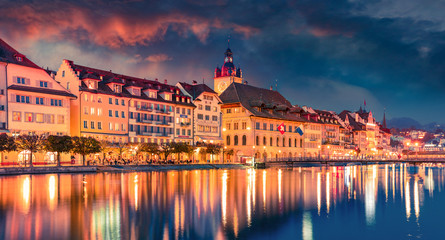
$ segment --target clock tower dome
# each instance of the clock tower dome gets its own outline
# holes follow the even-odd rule
[[[232,82],[242,83],[243,79],[242,76],[242,72],[240,68],[236,68],[233,62],[233,54],[229,46],[228,47],[224,54],[224,63],[221,68],[217,67],[216,68],[214,74],[214,87],[215,93],[216,91],[219,96]]]

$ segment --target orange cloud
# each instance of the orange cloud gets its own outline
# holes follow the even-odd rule
[[[259,31],[252,27],[228,23],[223,25],[217,18],[209,19],[198,16],[194,16],[179,12],[172,12],[154,15],[150,14],[133,16],[120,13],[102,12],[100,8],[86,8],[67,3],[60,2],[51,5],[45,4],[33,4],[9,6],[5,6],[0,9],[0,32],[16,38],[25,36],[34,39],[57,40],[88,41],[97,45],[118,48],[124,46],[145,45],[163,38],[169,28],[182,36],[186,36],[188,32],[196,36],[201,42],[205,42],[211,32],[218,29],[230,29],[246,38]]]
[[[334,29],[324,28],[316,27],[312,27],[309,31],[310,33],[316,37],[325,37],[337,35],[342,35],[348,37],[352,37],[354,33],[350,32],[341,32]]]
[[[165,54],[154,54],[156,55],[151,55],[146,58],[145,60],[149,61],[150,62],[162,62],[172,60],[172,57],[169,56]]]

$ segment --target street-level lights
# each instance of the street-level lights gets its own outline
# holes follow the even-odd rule
[[[330,160],[330,146],[329,145],[327,146],[328,150],[328,160]]]
[[[417,141],[415,144],[416,160],[418,159],[418,145],[419,145]]]
[[[319,160],[321,160],[321,155],[320,157],[321,151],[321,147],[319,144],[318,147],[319,151],[318,149],[319,153],[318,156],[319,154]]]

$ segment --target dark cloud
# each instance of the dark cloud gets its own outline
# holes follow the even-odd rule
[[[211,84],[212,72],[216,64],[221,64],[227,36],[232,35],[231,47],[235,55],[235,64],[241,66],[246,79],[252,84],[268,88],[278,80],[278,87],[293,103],[338,111],[345,109],[356,110],[366,98],[369,107],[380,119],[385,106],[389,117],[408,116],[424,122],[437,121],[445,118],[445,114],[437,109],[444,109],[445,73],[445,18],[442,14],[445,6],[442,2],[409,0],[337,1],[306,0],[302,1],[206,1],[198,0],[176,1],[130,1],[126,0],[104,1],[44,1],[0,1],[0,35],[41,65],[48,65],[56,69],[63,58],[69,58],[79,63],[148,78],[168,78],[170,82],[197,80]]]

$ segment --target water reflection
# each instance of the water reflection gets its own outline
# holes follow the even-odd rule
[[[293,238],[316,239],[331,236],[350,238],[369,230],[376,238],[386,223],[394,228],[394,238],[405,238],[409,235],[431,234],[421,227],[441,222],[431,215],[445,212],[441,202],[435,201],[444,197],[440,190],[444,187],[444,168],[430,165],[411,166],[403,164],[333,167],[309,167],[257,170],[208,170],[153,172],[107,173],[80,175],[53,174],[45,175],[0,177],[0,239],[54,238],[63,239],[71,238],[82,239],[133,239],[146,238],[163,239],[184,238],[188,239],[241,238],[268,238],[288,230]],[[324,231],[326,224],[332,225],[329,229],[342,229],[343,223],[349,226],[350,231],[339,231],[338,235]],[[412,222],[418,226],[410,228]],[[409,229],[417,229],[412,234]]]

